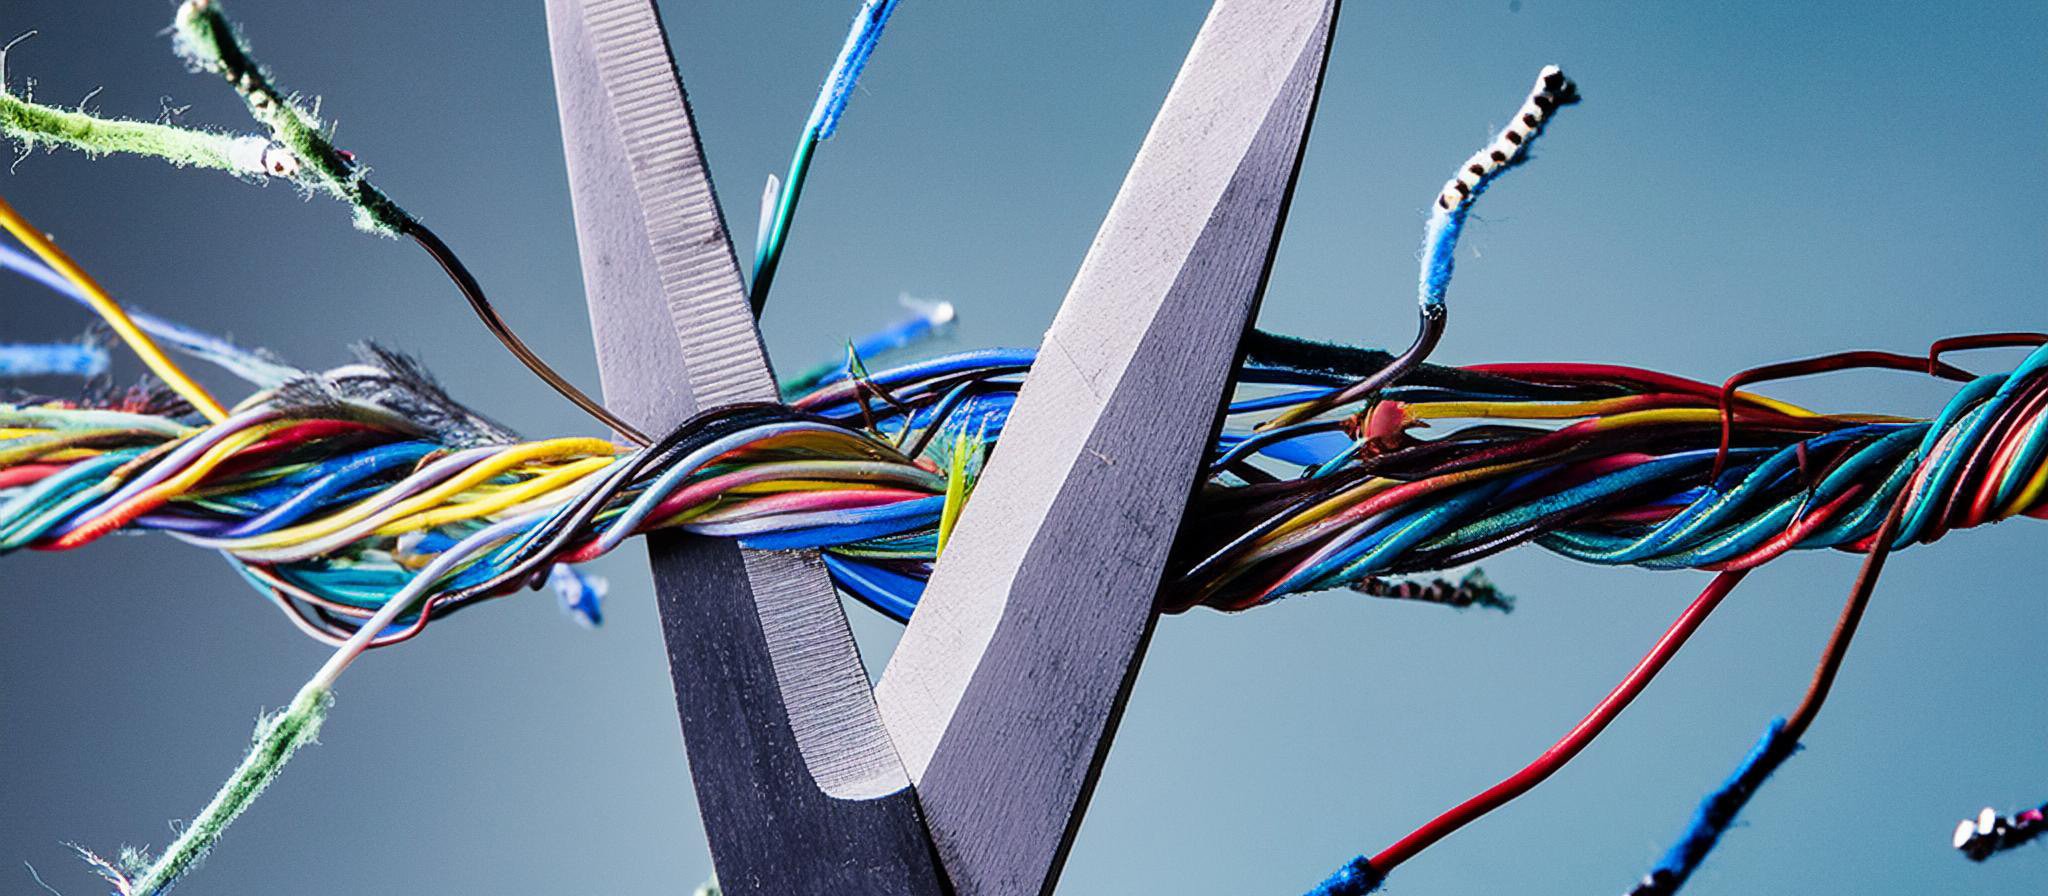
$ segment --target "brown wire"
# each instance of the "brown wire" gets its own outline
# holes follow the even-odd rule
[[[1903,487],[1881,523],[1814,673],[1808,688],[1794,711],[1788,716],[1784,727],[1785,743],[1796,744],[1811,724],[1825,702],[1877,584],[1911,493],[1910,483]]]
[[[433,257],[462,293],[479,318],[498,340],[523,364],[556,391],[593,417],[638,445],[647,446],[651,440],[638,429],[615,415],[562,376],[532,351],[497,312],[485,296],[479,284],[450,248],[429,229],[415,221],[409,221],[400,229]]]

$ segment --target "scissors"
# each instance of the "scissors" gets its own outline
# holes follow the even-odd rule
[[[1216,0],[1054,321],[995,449],[878,687],[872,688],[826,570],[816,553],[744,551],[731,541],[656,532],[647,542],[691,773],[722,889],[730,894],[1042,894],[1055,884],[1153,628],[1168,554],[1221,424],[1223,404],[1267,278],[1325,66],[1337,0]],[[777,400],[778,393],[654,0],[546,0],[550,43],[588,306],[607,406],[629,423],[657,433],[727,403]]]

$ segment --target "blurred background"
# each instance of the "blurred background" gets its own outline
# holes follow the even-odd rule
[[[1452,169],[1507,119],[1542,63],[1561,63],[1587,96],[1544,139],[1537,162],[1490,193],[1466,234],[1442,361],[1615,361],[1713,380],[1758,363],[1857,347],[1916,351],[1946,334],[2048,327],[2044,314],[2048,7],[2012,4],[1617,4],[1527,0],[1410,4],[1353,0],[1344,14],[1262,326],[1398,349],[1411,337],[1415,251],[1426,206]],[[1705,574],[1592,569],[1523,548],[1485,565],[1520,602],[1511,616],[1326,593],[1231,617],[1204,610],[1162,622],[1064,878],[1063,893],[1297,894],[1357,852],[1375,850],[1531,759],[1601,697],[1705,582]],[[301,755],[180,893],[685,893],[710,872],[688,781],[643,556],[633,548],[595,566],[613,585],[602,630],[575,627],[544,593],[505,600],[362,663],[344,679],[321,745]],[[763,325],[780,369],[801,370],[896,314],[899,293],[957,302],[962,322],[946,348],[1037,344],[1201,21],[1207,4],[1099,0],[993,4],[908,0],[895,17],[836,138],[822,149]],[[2045,525],[2022,521],[1963,533],[1895,557],[1826,713],[1688,889],[1691,894],[2041,891],[2048,855],[2031,847],[1975,867],[1948,848],[1952,825],[1987,803],[2008,810],[2048,798]],[[103,890],[64,846],[164,845],[233,767],[259,711],[281,705],[325,657],[212,556],[164,538],[117,538],[72,555],[15,554],[0,564],[0,893],[40,893],[28,867],[68,895]],[[267,0],[229,8],[284,85],[311,94],[383,188],[452,242],[526,339],[570,376],[596,387],[539,3]],[[351,230],[339,204],[143,160],[36,154],[0,174],[0,190],[129,303],[324,368],[368,338],[419,354],[460,399],[532,436],[595,431],[494,343],[426,256]],[[1790,555],[1751,578],[1601,741],[1551,781],[1400,869],[1390,893],[1617,893],[1631,886],[1773,717],[1795,703],[1855,570],[1854,557]],[[782,171],[855,2],[664,3],[663,13],[743,255],[764,177]],[[168,50],[168,2],[5,0],[0,37],[37,30],[5,58],[9,87],[115,114],[247,130],[239,101],[213,78],[188,75]],[[1906,375],[1871,372],[1772,387],[1774,394],[1838,410],[1932,413],[1948,388]],[[89,325],[81,311],[23,280],[0,280],[0,339],[64,339]],[[871,665],[884,661],[898,628],[853,607]]]

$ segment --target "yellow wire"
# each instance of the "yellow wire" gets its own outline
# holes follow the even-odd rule
[[[656,529],[676,527],[702,516],[726,500],[723,496],[711,498],[657,521],[651,520],[643,525],[643,529]]]
[[[44,455],[40,460],[47,463],[70,463],[100,456],[106,453],[102,450],[93,448],[71,448]]]
[[[647,529],[672,528],[694,520],[722,507],[742,505],[744,500],[735,500],[735,496],[755,494],[769,494],[808,491],[843,490],[872,490],[895,486],[895,483],[864,482],[847,480],[813,479],[779,479],[762,481],[733,487],[669,516],[651,519],[641,525]]]
[[[1823,415],[1787,402],[1748,392],[1740,391],[1733,393],[1733,397],[1788,416],[1801,417],[1818,417]]]
[[[606,440],[590,438],[561,438],[514,446],[472,466],[441,484],[396,504],[379,509],[376,495],[330,517],[264,534],[225,542],[224,549],[246,551],[278,548],[323,537],[372,518],[376,519],[378,525],[435,507],[450,497],[467,491],[486,481],[524,464],[542,461],[591,456],[611,457],[619,448]]]
[[[966,489],[966,471],[969,440],[964,427],[957,433],[951,454],[944,500],[937,535],[935,558],[943,552],[952,534],[964,504]]]
[[[1407,415],[1416,419],[1570,419],[1599,416],[1628,406],[1635,401],[1634,396],[1576,402],[1525,403],[1466,401],[1414,403],[1406,406]],[[1822,416],[1806,409],[1773,400],[1763,400],[1779,412],[1793,417],[1814,418]],[[1692,408],[1667,408],[1657,410],[1697,410]]]
[[[163,482],[151,487],[150,491],[168,491],[181,494],[200,481],[217,466],[234,454],[275,432],[294,425],[295,421],[272,421],[233,433],[209,449],[185,468]]]
[[[870,482],[847,480],[821,479],[775,479],[736,486],[724,492],[730,495],[760,495],[815,491],[874,490],[897,486],[897,483]]]
[[[78,449],[74,443],[89,441],[100,434],[92,432],[81,432],[73,434],[54,434],[13,439],[0,446],[0,467],[6,467],[60,455]]]
[[[0,198],[0,224],[46,263],[80,289],[92,307],[152,371],[210,421],[219,422],[226,419],[227,413],[205,390],[189,378],[132,320],[95,280],[45,235],[22,217],[11,204]]]
[[[488,515],[522,503],[590,473],[608,467],[615,459],[611,457],[591,457],[561,466],[514,486],[495,490],[486,498],[443,506],[388,522],[373,533],[377,536],[392,536]],[[573,496],[563,495],[564,501]]]
[[[2048,464],[2044,464],[2042,468],[2037,472],[2015,501],[2008,506],[2005,516],[2012,516],[2023,512],[2037,504],[2048,490]]]

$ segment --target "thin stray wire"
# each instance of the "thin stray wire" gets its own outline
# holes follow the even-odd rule
[[[435,260],[454,283],[482,322],[509,352],[556,391],[587,413],[638,445],[645,446],[652,441],[642,431],[617,416],[566,379],[530,349],[494,308],[473,276],[449,247],[429,229],[416,221],[408,221],[400,230],[424,249]]]

